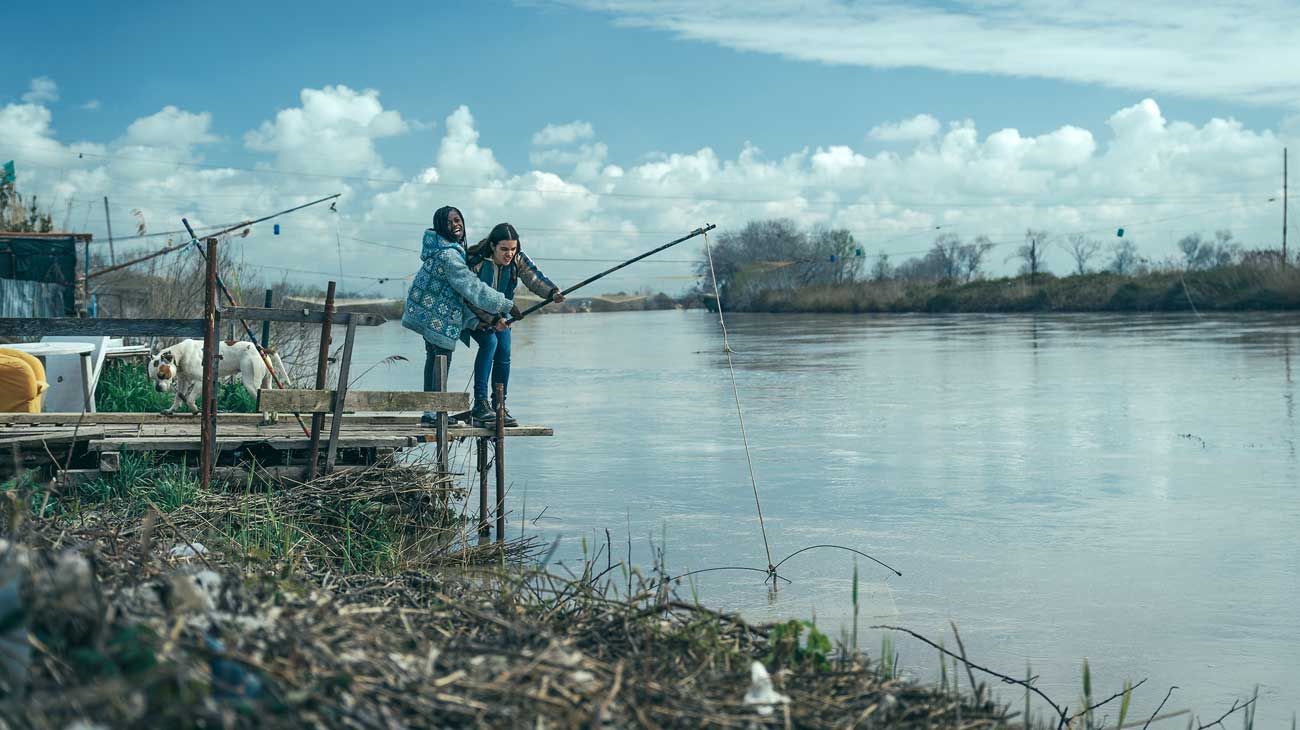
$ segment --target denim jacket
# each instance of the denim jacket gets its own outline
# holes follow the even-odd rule
[[[466,318],[474,316],[471,305],[482,311],[504,314],[511,310],[513,303],[508,297],[482,281],[467,266],[465,249],[461,244],[445,240],[430,228],[424,232],[421,254],[422,264],[413,281],[409,291],[402,319],[403,326],[420,334],[432,345],[446,349],[454,349]]]
[[[533,294],[544,299],[559,291],[558,287],[544,275],[531,259],[520,250],[511,263],[503,267],[498,266],[490,257],[483,259],[473,257],[469,264],[470,270],[476,273],[479,279],[512,300],[518,283],[522,282]],[[471,313],[463,322],[462,341],[468,344],[470,330],[485,328],[494,320],[495,313],[470,305],[469,309]],[[511,316],[518,316],[518,307],[512,307]]]

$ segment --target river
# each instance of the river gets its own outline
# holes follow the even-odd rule
[[[1018,677],[1030,662],[1043,690],[1065,704],[1078,705],[1081,661],[1087,657],[1099,697],[1146,677],[1130,716],[1149,714],[1171,685],[1179,685],[1166,708],[1192,708],[1207,722],[1259,685],[1258,727],[1280,726],[1300,705],[1300,427],[1297,415],[1300,317],[1290,314],[1180,316],[734,315],[728,317],[738,387],[772,559],[821,542],[851,546],[899,569],[900,577],[861,557],[860,625],[900,624],[954,647],[948,623],[956,621],[971,659]],[[508,451],[511,530],[561,542],[555,558],[572,567],[610,539],[616,562],[632,547],[634,563],[649,566],[652,544],[664,546],[670,572],[734,565],[763,568],[767,561],[717,317],[702,311],[535,316],[515,328],[510,407],[523,423],[553,426],[555,437],[513,440]],[[758,573],[725,570],[699,574],[682,592],[754,620],[811,619],[836,640],[852,624],[852,553],[821,549],[796,556],[780,568],[792,583],[771,594]],[[392,322],[359,338],[353,373],[395,353],[412,361],[371,370],[357,387],[418,390],[423,353],[419,339]],[[901,634],[894,641],[904,671],[922,680],[938,679],[936,652]],[[473,350],[460,348],[452,363],[452,384],[468,383]],[[860,645],[876,655],[882,632],[861,629]]]

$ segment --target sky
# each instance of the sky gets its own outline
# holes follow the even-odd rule
[[[107,196],[116,238],[178,229],[182,216],[202,227],[254,218],[338,192],[340,200],[288,215],[232,241],[244,261],[267,278],[318,283],[333,277],[349,293],[399,297],[418,264],[419,239],[437,206],[453,203],[465,213],[472,239],[504,220],[517,225],[524,248],[558,284],[572,282],[711,221],[727,232],[755,219],[789,217],[802,226],[848,228],[869,257],[885,252],[896,262],[924,252],[939,234],[993,239],[990,273],[1012,273],[1009,257],[1030,226],[1056,236],[1088,235],[1112,246],[1118,228],[1152,261],[1173,257],[1181,236],[1229,228],[1248,249],[1280,246],[1283,147],[1300,142],[1300,47],[1290,29],[1300,26],[1300,3],[1265,1],[1219,8],[1192,8],[1176,1],[963,0],[908,4],[870,0],[714,0],[531,0],[527,2],[393,2],[364,7],[328,1],[308,3],[55,3],[5,8],[6,64],[0,74],[0,161],[15,160],[19,189],[50,207],[57,223],[106,241],[103,197]],[[703,246],[694,240],[601,281],[595,291],[681,290],[690,285]],[[115,243],[118,258],[166,245],[162,235]],[[1064,249],[1053,249],[1047,263],[1060,274],[1072,267]]]

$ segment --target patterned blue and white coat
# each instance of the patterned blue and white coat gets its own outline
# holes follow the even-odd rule
[[[509,312],[513,304],[510,299],[479,279],[467,266],[465,246],[441,237],[432,228],[424,232],[421,254],[422,264],[411,285],[402,319],[403,326],[422,335],[427,342],[447,350],[454,349],[466,318],[474,316],[472,306],[482,310],[503,315]]]

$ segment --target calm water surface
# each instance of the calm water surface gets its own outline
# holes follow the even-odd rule
[[[939,639],[955,620],[973,659],[1021,677],[1027,660],[1057,700],[1077,705],[1080,663],[1086,656],[1105,695],[1128,679],[1150,678],[1134,707],[1149,712],[1172,684],[1181,687],[1168,706],[1191,707],[1207,722],[1260,684],[1259,728],[1279,725],[1300,707],[1300,472],[1297,396],[1300,364],[1300,318],[1294,315],[1127,317],[733,315],[728,318],[740,390],[773,559],[817,543],[835,542],[865,551],[902,571],[902,578],[859,559],[864,585],[861,624],[893,623]],[[700,311],[538,316],[515,329],[511,408],[523,422],[554,426],[555,438],[514,440],[509,451],[511,529],[562,541],[556,557],[571,566],[581,561],[581,542],[603,545],[610,530],[616,561],[632,539],[634,562],[647,566],[652,542],[666,541],[670,571],[767,563],[716,317]],[[781,568],[795,582],[771,596],[757,573],[711,572],[697,577],[702,601],[759,620],[813,617],[833,637],[851,623],[852,554],[820,550],[798,555]],[[354,372],[390,354],[405,354],[412,362],[369,372],[361,387],[418,390],[423,354],[419,339],[392,323],[360,339]],[[906,670],[922,679],[937,677],[935,652],[901,635],[895,642]],[[468,382],[473,350],[460,348],[452,365],[452,383]],[[863,630],[860,643],[875,654],[881,633]]]

